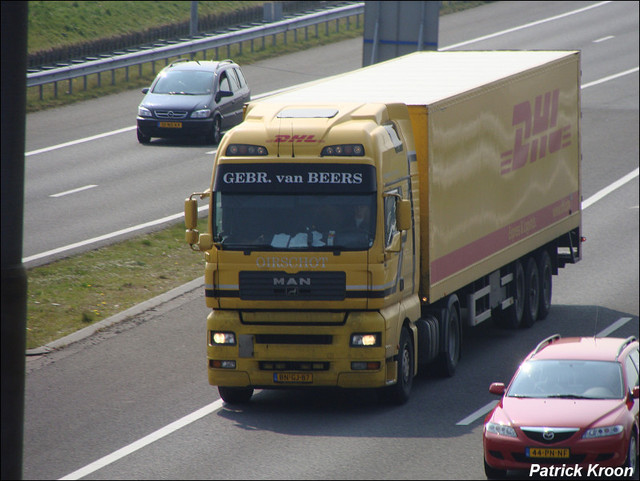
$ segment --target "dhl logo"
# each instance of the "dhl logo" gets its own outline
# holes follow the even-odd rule
[[[267,140],[267,143],[279,143],[310,142],[323,142],[315,138],[315,135],[310,134],[308,135],[288,135],[280,134],[275,136],[274,140]]]
[[[512,127],[516,127],[514,145],[513,149],[501,153],[501,176],[523,167],[529,162],[534,162],[560,150],[572,144],[571,124],[557,127],[558,116],[559,88],[540,95],[536,96],[533,110],[530,100],[516,105],[513,110]]]

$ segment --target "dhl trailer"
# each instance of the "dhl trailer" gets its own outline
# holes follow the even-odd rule
[[[460,360],[463,327],[490,320],[509,328],[527,327],[548,314],[551,305],[552,277],[564,266],[581,260],[580,116],[580,53],[576,51],[454,51],[414,53],[320,81],[247,104],[244,121],[223,136],[214,161],[210,188],[185,200],[186,241],[196,250],[204,251],[206,305],[212,309],[207,319],[208,377],[226,403],[248,402],[255,389],[317,387],[378,388],[386,400],[401,404],[409,398],[415,374],[428,369],[452,377]],[[197,232],[198,198],[209,198],[208,232]]]

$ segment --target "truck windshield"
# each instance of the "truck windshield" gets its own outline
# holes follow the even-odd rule
[[[230,193],[214,192],[213,238],[224,249],[312,250],[366,250],[372,245],[375,235],[376,203],[375,194],[340,195],[262,194]]]

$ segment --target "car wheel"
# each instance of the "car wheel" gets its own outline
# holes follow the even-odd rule
[[[515,329],[520,328],[524,314],[526,290],[525,289],[525,274],[520,260],[517,260],[513,266],[513,279],[510,286],[510,293],[513,299],[513,304],[503,311],[499,317],[501,326],[506,328]]]
[[[236,387],[228,387],[218,386],[218,390],[221,397],[225,403],[232,404],[244,404],[250,401],[254,391],[252,388]]]
[[[212,129],[211,139],[215,146],[219,144],[222,137],[221,119],[218,115],[214,119]]]
[[[551,260],[547,250],[542,250],[537,257],[538,267],[540,279],[540,290],[538,316],[538,320],[545,320],[551,308],[552,288],[552,269]]]
[[[540,277],[537,263],[534,257],[529,257],[529,258],[526,264],[525,275],[525,306],[523,315],[522,326],[525,327],[530,327],[537,321],[540,299]]]
[[[484,469],[487,479],[502,479],[506,477],[507,473],[507,471],[498,469],[492,467],[487,464],[486,460],[484,460]]]
[[[151,138],[150,136],[147,136],[143,134],[140,130],[141,129],[137,129],[137,138],[140,144],[147,144],[150,142]]]
[[[413,345],[409,331],[405,328],[403,328],[400,335],[398,356],[397,369],[397,383],[386,388],[385,397],[388,402],[399,405],[407,402],[410,396],[413,380],[414,352]]]
[[[635,434],[632,434],[629,443],[629,447],[628,451],[627,458],[623,467],[626,468],[630,468],[631,472],[631,476],[628,477],[633,479],[637,477],[638,472],[637,471],[638,467],[637,464],[638,460],[637,453],[637,442]]]

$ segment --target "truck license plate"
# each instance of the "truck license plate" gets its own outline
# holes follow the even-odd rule
[[[182,123],[180,122],[159,122],[159,127],[162,128],[182,128]]]
[[[570,454],[569,448],[527,448],[526,453],[527,457],[532,458],[569,458]]]
[[[278,372],[273,374],[273,378],[274,382],[279,383],[312,383],[313,379],[312,373],[296,373]]]

